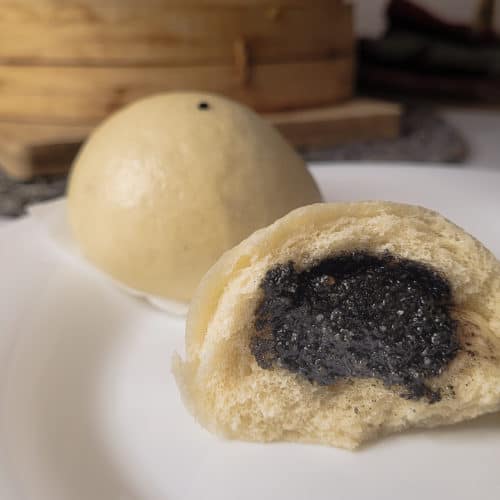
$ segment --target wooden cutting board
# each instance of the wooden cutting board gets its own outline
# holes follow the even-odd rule
[[[399,134],[401,109],[399,105],[368,99],[354,99],[345,103],[330,107],[276,113],[264,115],[270,122],[274,124],[295,147],[302,150],[320,149],[363,140],[396,138]],[[20,179],[27,179],[35,175],[47,175],[67,172],[80,146],[93,128],[89,126],[40,125],[6,122],[0,122],[0,165],[11,176]]]
[[[0,167],[11,177],[21,180],[26,180],[36,175],[48,175],[59,174],[67,172],[81,144],[90,131],[91,127],[79,126],[40,125],[16,123],[0,122]]]
[[[323,108],[267,114],[266,116],[297,149],[304,150],[310,150],[325,149],[337,145],[375,139],[386,139],[398,137],[400,132],[401,105],[375,100],[357,98],[338,105]]]

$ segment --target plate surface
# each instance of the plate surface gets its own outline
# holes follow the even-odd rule
[[[200,428],[184,408],[170,372],[170,357],[175,350],[183,352],[183,319],[168,316],[112,286],[109,281],[77,257],[60,248],[35,218],[27,218],[0,228],[0,498],[16,500],[143,500],[240,499],[257,500],[332,499],[468,499],[497,500],[500,496],[500,415],[491,415],[466,424],[430,431],[415,431],[380,440],[354,453],[326,447],[278,443],[265,445],[223,441]],[[439,168],[335,165],[312,168],[327,200],[384,199],[421,204],[438,210],[484,242],[500,257],[500,174]]]

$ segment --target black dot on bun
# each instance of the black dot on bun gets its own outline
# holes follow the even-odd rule
[[[198,103],[198,109],[201,110],[207,110],[211,107],[210,106],[207,102],[203,101],[202,101]]]

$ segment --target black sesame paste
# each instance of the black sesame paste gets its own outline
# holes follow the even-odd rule
[[[278,366],[302,375],[310,381],[329,386],[342,379],[359,378],[377,378],[387,386],[404,386],[401,396],[411,399],[427,398],[429,402],[440,401],[440,391],[433,391],[425,384],[428,379],[439,375],[458,352],[459,344],[455,321],[451,318],[452,296],[448,281],[432,268],[414,261],[396,258],[389,254],[375,255],[364,252],[351,252],[326,259],[306,270],[298,271],[293,262],[275,266],[267,272],[260,285],[263,295],[255,311],[255,333],[250,342],[250,349],[260,367],[268,369]]]

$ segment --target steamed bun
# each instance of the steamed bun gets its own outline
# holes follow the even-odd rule
[[[93,132],[76,159],[70,177],[68,195],[69,220],[74,237],[88,259],[121,283],[143,292],[178,301],[188,301],[201,278],[218,257],[257,229],[265,226],[297,207],[319,201],[320,194],[303,161],[274,128],[248,108],[220,96],[197,93],[171,93],[143,99],[114,114]]]

